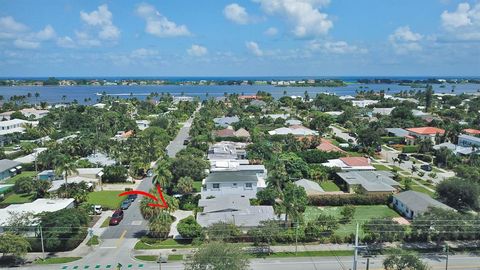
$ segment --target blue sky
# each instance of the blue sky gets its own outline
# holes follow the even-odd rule
[[[11,76],[272,76],[295,75],[328,76],[370,75],[399,76],[449,75],[480,76],[480,0],[281,0],[250,0],[236,1],[214,0],[86,1],[60,0],[0,0],[0,77]]]

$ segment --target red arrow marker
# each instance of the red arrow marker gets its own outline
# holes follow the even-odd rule
[[[134,194],[136,194],[148,197],[153,200],[157,202],[158,202],[158,198],[150,193],[138,190],[134,190],[130,191],[127,191],[119,194],[118,196],[124,196]],[[159,184],[156,185],[157,191],[162,202],[161,204],[157,203],[148,203],[148,206],[153,207],[157,207],[165,209],[168,208],[168,205],[164,198],[161,188]]]

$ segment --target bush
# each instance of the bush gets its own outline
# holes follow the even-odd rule
[[[186,218],[181,220],[180,220],[177,226],[178,231],[182,237],[188,239],[192,239],[200,237],[202,233],[202,228],[197,222],[193,216],[190,216]]]
[[[431,163],[432,161],[432,157],[428,155],[418,154],[412,154],[412,158],[413,157],[417,159],[421,160],[425,162]]]
[[[197,194],[198,195],[192,194],[188,194],[181,196],[179,199],[179,209],[189,211],[191,211],[197,208],[198,202],[201,196]]]
[[[390,200],[390,195],[373,195],[351,194],[345,195],[319,195],[309,196],[309,204],[317,206],[333,206],[354,205],[386,205]]]
[[[383,144],[403,144],[405,143],[405,139],[402,137],[391,137],[385,136],[387,137],[381,137],[381,140]]]
[[[418,151],[418,146],[414,145],[407,145],[402,148],[402,153],[417,153]]]
[[[124,167],[120,165],[113,165],[109,166],[106,166],[103,171],[104,174],[102,176],[102,181],[106,183],[119,182],[124,182],[127,180],[127,176],[128,170]]]

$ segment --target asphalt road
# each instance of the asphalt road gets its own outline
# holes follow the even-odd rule
[[[297,269],[308,270],[347,270],[352,269],[353,261],[353,257],[290,257],[288,258],[266,259],[252,259],[250,262],[250,269],[255,270],[293,270]],[[68,264],[66,269],[63,265],[37,266],[34,269],[62,269],[66,270],[73,269],[114,269],[119,260],[123,266],[121,270],[130,269],[144,269],[155,270],[159,269],[159,264],[151,262],[147,263],[131,260],[127,262],[126,257],[121,257],[111,258],[109,255],[104,258],[89,265],[81,263],[84,260],[74,263]],[[476,270],[480,270],[480,258],[466,255],[455,255],[449,257],[449,264],[448,269]],[[430,265],[432,270],[436,270],[445,269],[445,258],[442,256],[438,256],[422,258]],[[170,262],[161,264],[161,270],[177,270],[184,269],[183,262]],[[382,263],[384,257],[370,258],[369,270],[383,270]],[[360,258],[357,265],[357,270],[365,270],[367,266],[365,258]],[[116,253],[116,250],[110,250],[110,254]],[[18,269],[33,269],[31,268],[15,268]]]
[[[354,144],[357,142],[356,138],[351,136],[346,132],[343,131],[336,127],[332,125],[330,127],[335,136],[339,137],[347,141],[351,140]]]
[[[138,197],[125,212],[124,218],[119,225],[113,226],[109,226],[100,237],[101,241],[100,245],[96,247],[91,247],[91,251],[80,260],[70,263],[55,265],[48,265],[44,266],[38,265],[33,265],[14,269],[110,269],[114,270],[119,262],[124,266],[120,269],[158,269],[158,264],[154,263],[146,263],[135,260],[132,256],[132,251],[139,238],[147,233],[148,229],[148,224],[141,215],[139,205],[141,200],[141,196]],[[171,141],[166,150],[170,157],[174,157],[178,151],[184,148],[183,141],[187,139],[193,118],[186,121],[174,140]],[[146,177],[140,184],[137,189],[147,191],[153,186],[152,181],[152,177]],[[178,269],[183,269],[183,264],[172,265]]]

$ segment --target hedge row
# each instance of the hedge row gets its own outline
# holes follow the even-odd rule
[[[382,143],[385,144],[403,144],[405,141],[406,140],[402,137],[396,137],[384,136],[386,137],[381,137]]]
[[[309,201],[311,205],[320,206],[333,206],[354,205],[377,205],[388,204],[390,200],[391,195],[373,195],[351,194],[347,194],[343,195],[317,195],[309,196]]]
[[[408,146],[404,146],[402,150],[403,153],[417,153],[418,151],[418,146],[414,145],[406,145]]]

